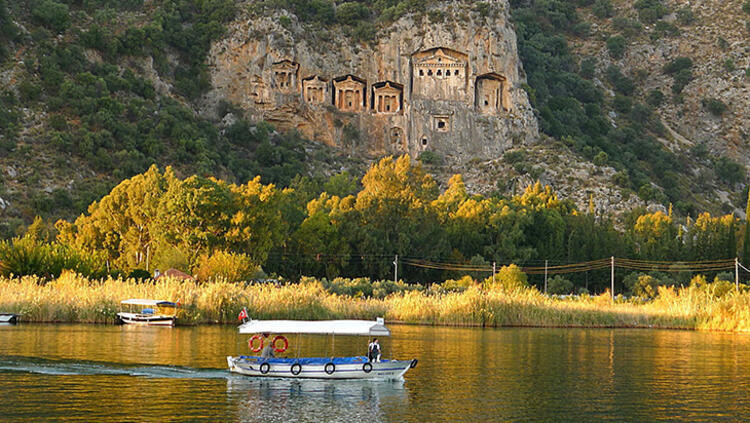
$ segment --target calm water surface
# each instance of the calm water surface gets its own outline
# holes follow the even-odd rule
[[[383,422],[478,421],[750,421],[750,335],[650,330],[523,329],[464,329],[406,326],[392,326],[393,337],[381,340],[386,356],[420,359],[418,367],[407,373],[405,382],[329,381],[298,381],[253,378],[231,375],[226,370],[226,355],[247,354],[246,339],[232,327],[147,328],[124,326],[22,324],[0,327],[0,421],[248,421],[279,422],[300,421]],[[326,337],[290,337],[290,349],[303,355],[321,355],[333,347]],[[368,340],[355,337],[336,337],[334,346],[338,354],[363,354]]]

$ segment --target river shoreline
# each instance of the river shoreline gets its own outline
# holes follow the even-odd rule
[[[377,296],[343,295],[327,291],[321,282],[308,279],[304,283],[279,285],[250,285],[222,282],[197,283],[192,281],[166,280],[147,282],[114,279],[92,280],[70,273],[48,282],[34,277],[0,278],[0,311],[21,314],[21,322],[80,323],[116,324],[121,300],[131,298],[180,299],[183,305],[178,312],[178,321],[185,325],[220,324],[237,324],[238,313],[245,307],[250,317],[260,319],[318,320],[335,319],[374,319],[381,316],[391,323],[462,327],[607,328],[703,330],[738,332],[750,332],[750,294],[733,291],[717,295],[710,286],[660,289],[658,296],[650,301],[616,299],[614,303],[608,294],[561,299],[547,296],[532,288],[502,289],[488,289],[477,284],[460,291],[450,291],[430,289],[395,292]]]

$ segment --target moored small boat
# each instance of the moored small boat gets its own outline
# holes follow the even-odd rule
[[[138,312],[120,312],[116,314],[123,324],[145,325],[154,326],[175,326],[176,314],[174,311],[179,305],[179,300],[177,303],[163,300],[139,299],[129,299],[121,301],[122,305],[144,307]],[[172,311],[171,313],[165,311]]]
[[[18,319],[19,315],[14,313],[0,313],[0,324],[14,324],[18,322]]]
[[[365,356],[341,357],[305,357],[283,358],[239,355],[226,357],[230,372],[251,376],[293,378],[345,379],[401,380],[406,372],[417,365],[417,360],[395,360],[383,359],[371,360]],[[313,334],[332,335],[389,336],[391,331],[385,327],[383,319],[379,318],[375,321],[350,320],[312,321],[273,320],[266,321],[251,320],[238,327],[241,334],[261,333],[265,336],[256,335],[247,342],[252,347],[254,340],[260,340],[259,351],[263,344],[263,338],[270,339],[270,334]],[[270,344],[276,348],[277,340],[282,340],[284,344],[278,351],[285,351],[289,342],[282,336],[276,336]]]

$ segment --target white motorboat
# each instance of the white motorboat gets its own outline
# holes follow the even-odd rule
[[[406,372],[417,365],[417,360],[394,360],[384,359],[372,361],[365,356],[341,357],[317,357],[271,358],[241,355],[236,357],[228,356],[227,361],[230,371],[250,376],[293,378],[346,379],[401,380]],[[251,320],[240,325],[239,330],[240,334],[304,334],[335,335],[390,336],[390,330],[385,327],[383,319],[379,318],[375,321],[348,320],[314,321],[273,320],[264,321]],[[287,345],[286,337],[276,336],[272,342],[275,348],[278,338],[284,341],[283,350]],[[260,339],[262,347],[263,337],[256,335],[248,341],[251,346],[254,339]]]
[[[14,313],[0,313],[0,323],[3,324],[13,324],[17,323],[19,315]]]
[[[162,300],[140,299],[130,299],[121,301],[121,304],[131,307],[143,308],[138,312],[121,312],[117,313],[118,318],[125,324],[130,324],[156,326],[174,326],[176,318],[176,308],[179,307],[179,303]]]

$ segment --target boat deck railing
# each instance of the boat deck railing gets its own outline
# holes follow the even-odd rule
[[[238,357],[241,359],[254,362],[261,363],[265,362],[271,364],[289,364],[289,365],[297,363],[301,365],[323,365],[328,363],[341,364],[353,364],[369,362],[368,358],[365,356],[343,357],[335,357],[331,358],[319,357],[281,358],[266,358],[254,356],[243,356]],[[387,362],[390,360],[381,360],[381,362]]]

